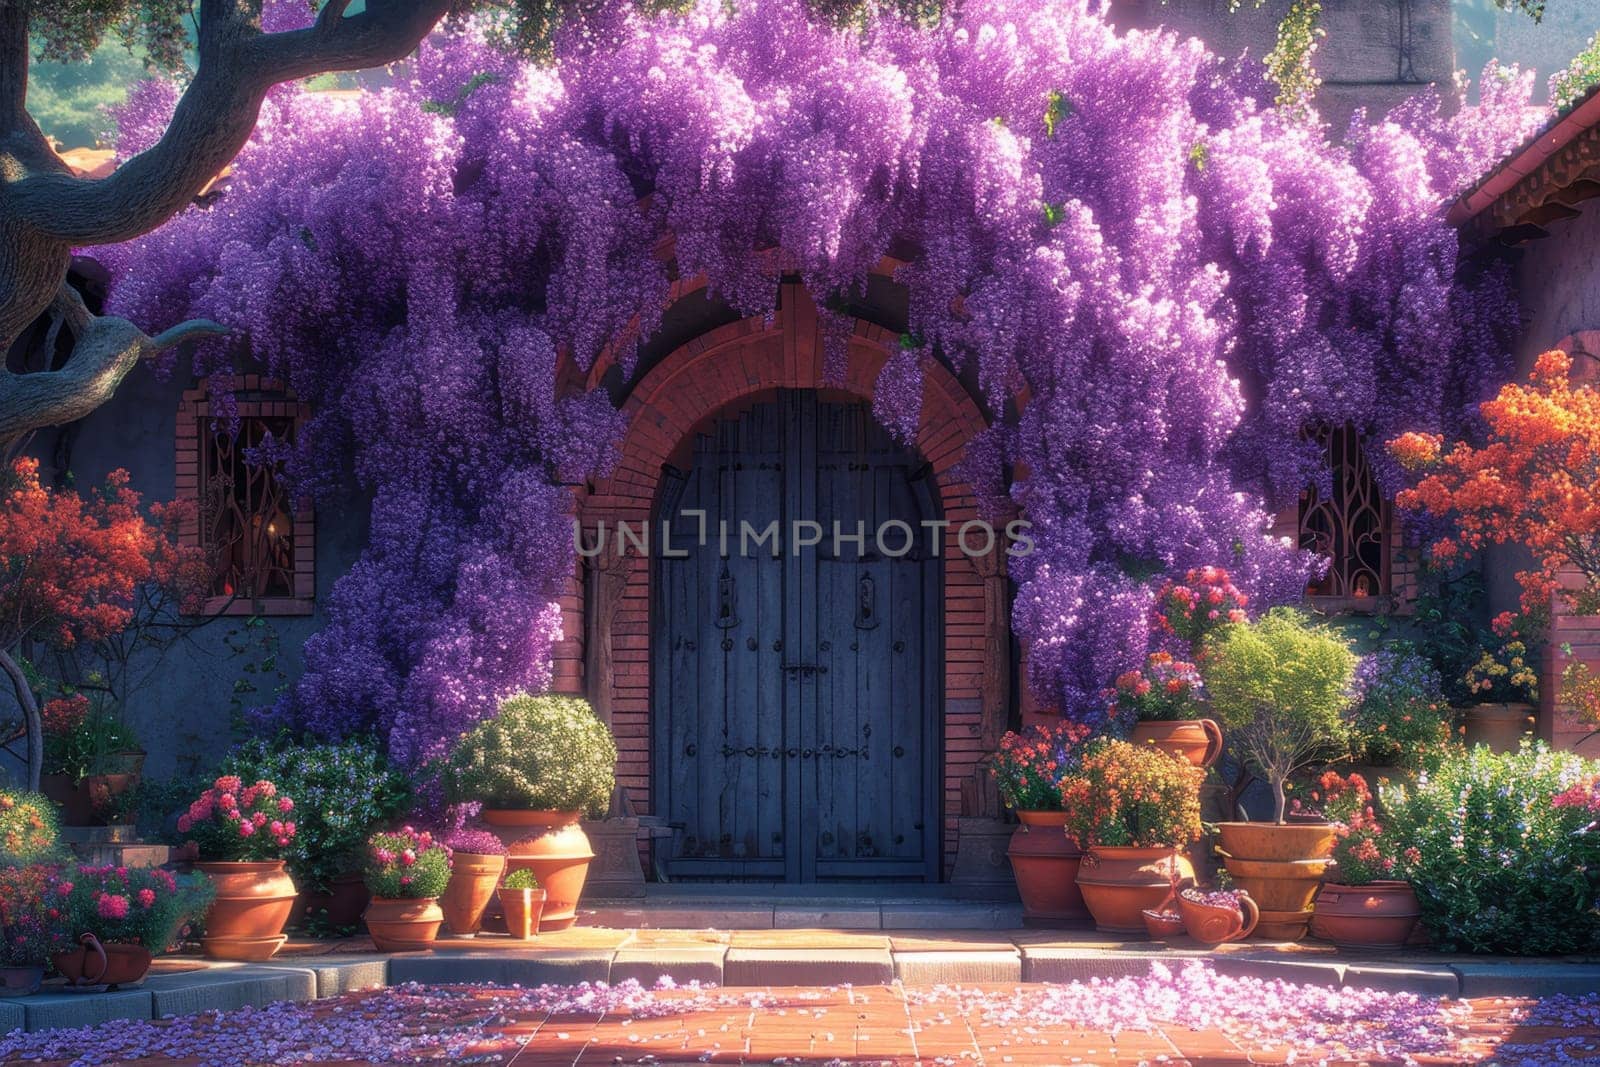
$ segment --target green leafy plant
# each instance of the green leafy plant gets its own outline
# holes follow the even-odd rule
[[[164,869],[140,869],[109,866],[81,866],[64,870],[52,891],[59,914],[59,930],[70,943],[83,933],[92,933],[102,942],[140,945],[157,955],[175,940],[181,927],[201,914],[215,893],[208,879],[197,876],[179,877]]]
[[[1349,735],[1348,724],[1342,715],[1351,703],[1351,685],[1357,659],[1344,640],[1298,611],[1278,607],[1254,622],[1232,624],[1207,637],[1201,669],[1213,708],[1242,762],[1268,782],[1274,796],[1274,820],[1283,823],[1286,809],[1285,783],[1293,773],[1319,759],[1339,754]]]
[[[520,868],[507,875],[503,883],[505,888],[516,890],[533,889],[540,888],[538,880],[530,868]]]
[[[222,770],[246,781],[270,780],[295,800],[296,833],[284,855],[299,887],[310,892],[327,892],[333,878],[360,868],[365,841],[375,830],[395,824],[409,808],[412,796],[408,779],[392,764],[382,746],[372,739],[356,738],[335,743],[307,744],[283,736],[274,741],[255,739],[239,747],[224,760]]]
[[[1566,68],[1553,74],[1549,81],[1549,97],[1552,108],[1559,112],[1567,111],[1600,84],[1600,33],[1596,33],[1583,50],[1577,53]]]
[[[43,773],[66,775],[76,783],[91,775],[119,772],[123,769],[125,753],[136,751],[139,746],[137,737],[116,712],[82,693],[74,692],[47,701],[41,709],[44,747]]]
[[[1362,657],[1355,674],[1358,697],[1351,711],[1351,753],[1357,760],[1380,766],[1395,766],[1416,769],[1442,758],[1452,738],[1448,710],[1439,675],[1428,660],[1401,645]]]
[[[59,838],[59,824],[54,804],[41,794],[0,788],[0,866],[8,867],[33,864],[53,858],[57,854]]]
[[[1593,905],[1600,894],[1600,836],[1595,827],[1600,801],[1595,785],[1600,764],[1532,742],[1514,753],[1498,754],[1483,746],[1447,758],[1436,771],[1423,775],[1414,786],[1402,785],[1379,789],[1390,832],[1403,846],[1400,860],[1421,904],[1422,920],[1439,948],[1447,951],[1502,952],[1523,955],[1592,951],[1600,947],[1600,914]]]
[[[1181,847],[1199,839],[1203,832],[1198,795],[1205,772],[1184,760],[1152,748],[1110,738],[1101,738],[1090,742],[1076,768],[1061,779],[1062,806],[1067,815],[1064,831],[1086,848],[1097,846]]]
[[[519,694],[503,700],[496,715],[478,724],[459,739],[443,767],[443,779],[452,800],[481,803],[487,808],[518,808],[552,811],[585,811],[598,816],[606,809],[613,789],[617,749],[609,731],[583,699],[563,696]]]
[[[373,835],[368,841],[363,876],[368,889],[376,897],[390,899],[423,899],[441,897],[449,881],[451,866],[449,851],[426,831],[419,832],[408,826],[398,831]]]

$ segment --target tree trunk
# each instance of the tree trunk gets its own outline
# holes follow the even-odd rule
[[[9,652],[0,649],[0,669],[10,676],[19,704],[23,711],[27,745],[28,774],[27,790],[39,791],[42,773],[43,749],[42,722],[38,705],[25,673]]]
[[[1285,779],[1279,776],[1274,776],[1272,782],[1272,788],[1274,800],[1274,821],[1279,824],[1284,824],[1286,813],[1286,802]]]

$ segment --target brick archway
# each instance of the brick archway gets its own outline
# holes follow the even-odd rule
[[[774,320],[747,319],[714,329],[673,351],[641,378],[622,404],[629,421],[616,471],[577,501],[577,512],[587,532],[603,521],[609,531],[620,521],[636,528],[652,519],[662,469],[704,421],[736,402],[777,389],[826,389],[870,400],[878,374],[899,343],[896,334],[859,320],[849,346],[849,368],[843,383],[823,382],[822,345],[815,308],[801,286],[787,285]],[[977,404],[947,369],[934,363],[926,372],[921,414],[914,447],[931,472],[946,527],[942,557],[944,610],[942,804],[944,870],[954,861],[956,817],[961,813],[961,786],[1004,729],[1009,701],[1009,634],[1005,632],[1005,574],[995,556],[975,560],[958,550],[960,524],[978,517],[974,494],[954,472],[968,442],[986,426]],[[588,609],[585,689],[610,720],[619,748],[618,780],[637,810],[651,812],[651,572],[646,560],[607,553],[584,562],[586,591],[569,601],[569,634],[571,608]]]

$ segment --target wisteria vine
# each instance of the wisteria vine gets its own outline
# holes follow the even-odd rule
[[[651,335],[668,295],[670,269],[697,276],[745,315],[771,314],[779,265],[798,271],[823,312],[832,374],[842,367],[845,320],[837,311],[893,248],[911,299],[906,343],[876,384],[875,413],[902,436],[915,427],[927,360],[972,365],[991,411],[1026,393],[1027,405],[969,446],[968,467],[984,500],[1008,495],[1032,519],[1038,550],[1019,566],[1015,619],[1040,696],[1085,721],[1098,722],[1108,684],[1143,658],[1152,593],[1161,575],[1223,564],[1260,605],[1297,594],[1314,562],[1266,533],[1269,512],[1318,475],[1319,458],[1301,433],[1309,423],[1349,421],[1375,437],[1448,426],[1504,377],[1515,306],[1501,271],[1458,272],[1456,235],[1440,219],[1440,202],[1538,125],[1526,76],[1491,69],[1479,104],[1444,118],[1435,99],[1419,99],[1381,122],[1359,118],[1340,147],[1318,125],[1272,108],[1259,70],[1167,33],[1119,32],[1091,0],[970,0],[931,30],[883,17],[861,30],[815,26],[792,0],[708,3],[651,17],[613,6],[564,34],[551,67],[506,57],[470,29],[437,34],[390,87],[353,96],[284,88],[274,93],[221,198],[135,243],[99,251],[117,273],[116,310],[151,325],[202,314],[238,327],[236,339],[201,351],[196,371],[223,374],[247,356],[311,401],[316,414],[287,460],[302,485],[337,494],[350,473],[372,495],[370,544],[331,596],[329,626],[306,646],[306,674],[266,718],[325,736],[377,727],[404,761],[427,759],[510,689],[548,686],[557,594],[573,565],[564,483],[607,470],[622,418],[602,393],[558,394],[561,360],[586,369],[611,338]],[[121,151],[136,151],[161,130],[173,93],[152,84],[123,110]],[[670,231],[674,264],[655,255]]]

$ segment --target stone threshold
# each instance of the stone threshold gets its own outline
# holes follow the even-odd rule
[[[293,942],[282,956],[265,964],[232,964],[168,956],[195,968],[181,973],[153,974],[137,989],[95,994],[44,992],[27,998],[0,999],[0,1032],[92,1025],[119,1018],[150,1019],[287,1000],[305,1001],[409,982],[440,984],[564,984],[634,980],[650,986],[662,977],[728,987],[773,987],[853,985],[1069,982],[1143,975],[1154,962],[1176,967],[1189,960],[1208,960],[1220,973],[1337,987],[1362,987],[1448,997],[1575,995],[1600,991],[1600,961],[1462,958],[1421,952],[1362,955],[1308,943],[1281,945],[1248,942],[1210,949],[1193,942],[1122,941],[1087,931],[894,931],[877,934],[847,930],[622,930],[579,927],[518,944],[501,935],[442,939],[433,951],[387,955],[370,951],[369,941]]]

